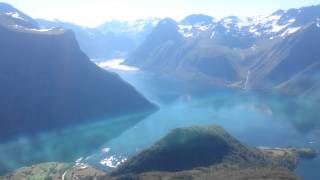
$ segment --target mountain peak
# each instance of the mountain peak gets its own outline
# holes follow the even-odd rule
[[[182,24],[189,25],[197,25],[212,24],[212,23],[214,20],[214,18],[208,15],[200,14],[193,14],[191,15],[190,15],[184,18],[181,22]]]
[[[166,18],[162,20],[157,24],[160,25],[177,25],[177,23],[174,19],[170,18]]]
[[[278,10],[271,14],[271,15],[276,16],[282,15],[286,12],[285,11],[280,9],[281,10]]]
[[[0,3],[0,15],[5,15],[9,17],[13,18],[13,19],[17,24],[21,24],[28,25],[28,26],[33,28],[37,28],[38,26],[37,22],[34,20],[29,16],[15,8],[9,4],[5,3]]]
[[[0,12],[7,13],[14,12],[15,11],[19,11],[16,9],[11,5],[6,3],[0,2]]]

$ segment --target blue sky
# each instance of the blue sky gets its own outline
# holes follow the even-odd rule
[[[211,15],[219,18],[230,15],[247,16],[264,15],[269,14],[279,9],[286,9],[312,5],[320,4],[320,0],[2,0],[2,2],[7,2],[19,9],[35,18],[39,18],[52,19],[56,18],[60,20],[72,22],[83,25],[92,27],[102,23],[107,20],[117,19],[118,20],[131,20],[152,17],[171,17],[177,20],[181,19],[189,14],[200,13]]]

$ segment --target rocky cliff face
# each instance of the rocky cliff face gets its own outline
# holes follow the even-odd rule
[[[60,29],[37,29],[17,24],[14,18],[4,14],[0,16],[0,80],[1,84],[0,95],[0,112],[1,126],[0,137],[3,139],[19,134],[33,132],[46,129],[59,127],[78,123],[82,121],[91,121],[126,113],[155,110],[155,106],[148,101],[130,85],[126,83],[117,75],[101,69],[91,62],[85,54],[80,49],[72,31]]]

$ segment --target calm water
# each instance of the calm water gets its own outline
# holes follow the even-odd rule
[[[147,117],[141,114],[129,115],[112,120],[100,121],[96,123],[80,125],[69,129],[44,133],[31,137],[23,137],[16,141],[0,145],[0,164],[3,172],[29,164],[46,161],[74,161],[83,156],[83,161],[106,170],[116,166],[122,161],[148,147],[174,128],[194,125],[219,124],[244,143],[254,146],[271,146],[275,147],[304,146],[320,148],[320,123],[318,118],[320,114],[317,110],[315,104],[305,100],[292,100],[281,97],[269,96],[238,91],[212,89],[208,85],[194,82],[184,82],[170,78],[160,78],[150,74],[137,71],[119,71],[118,73],[126,80],[132,84],[148,98],[161,107],[159,111]],[[313,180],[320,177],[320,158],[310,161],[303,160],[296,172],[307,180]]]

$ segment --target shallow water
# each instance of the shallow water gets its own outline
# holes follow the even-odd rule
[[[6,171],[33,163],[45,161],[74,161],[78,158],[83,157],[83,161],[106,170],[115,167],[121,162],[151,145],[170,131],[175,128],[195,125],[216,124],[223,127],[242,142],[254,146],[270,146],[275,147],[304,146],[320,148],[320,143],[319,139],[320,131],[319,113],[313,104],[308,101],[295,100],[262,94],[255,94],[242,91],[220,90],[210,88],[204,84],[157,77],[151,74],[137,71],[115,71],[133,85],[149,99],[160,106],[159,111],[145,118],[129,115],[112,120],[101,121],[91,124],[87,124],[57,132],[50,132],[32,137],[24,137],[17,141],[0,145],[0,165],[6,166]],[[296,172],[307,180],[313,180],[319,176],[320,158],[311,161],[303,160]]]

